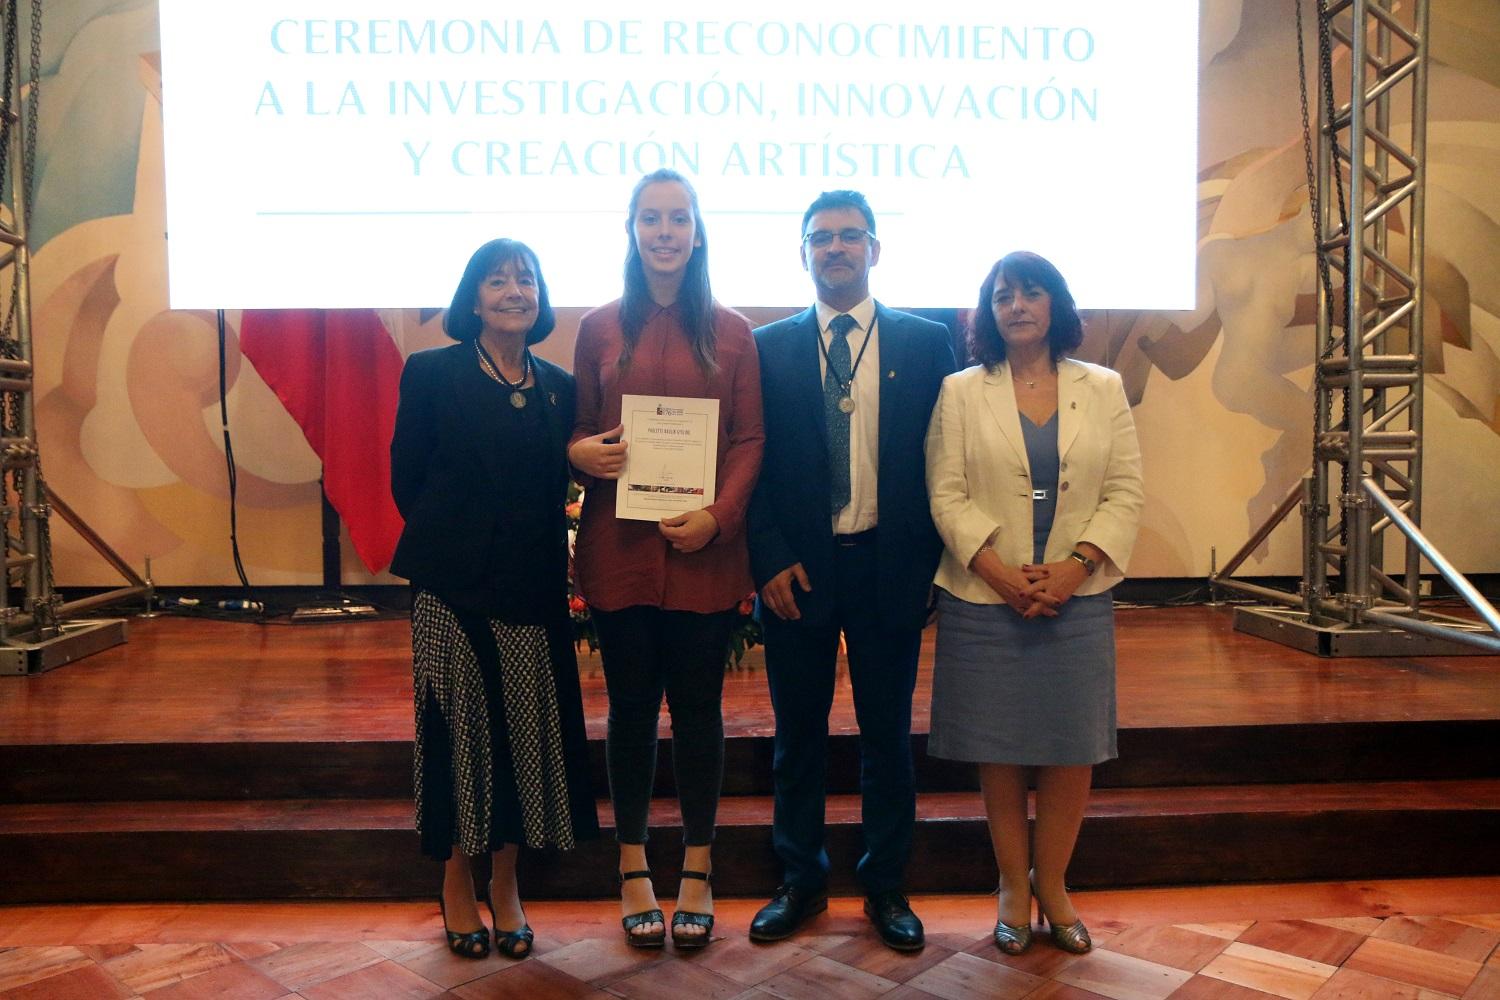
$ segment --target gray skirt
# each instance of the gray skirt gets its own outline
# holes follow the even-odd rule
[[[935,757],[970,762],[1024,765],[1091,765],[1117,756],[1113,601],[1109,593],[1071,598],[1056,617],[1025,620],[1006,604],[972,604],[940,590],[928,753]]]

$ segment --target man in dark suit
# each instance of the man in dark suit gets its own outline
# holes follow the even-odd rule
[[[922,948],[923,928],[901,891],[915,820],[915,793],[910,744],[910,718],[920,641],[941,543],[930,518],[924,471],[924,437],[941,382],[955,367],[947,329],[940,325],[881,305],[870,298],[868,273],[881,257],[873,212],[859,192],[834,190],[816,199],[803,217],[801,255],[818,295],[813,308],[757,330],[765,420],[765,457],[748,521],[752,570],[762,599],[767,671],[776,721],[774,846],[784,866],[784,882],[751,923],[751,940],[770,941],[789,937],[806,917],[825,909],[829,861],[824,845],[825,757],[839,636],[844,634],[861,742],[864,855],[857,865],[867,912],[886,944],[901,951]]]

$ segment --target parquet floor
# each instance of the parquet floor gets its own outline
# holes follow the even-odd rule
[[[1262,1000],[1269,997],[1322,1000],[1500,998],[1500,878],[1221,887],[1077,893],[1074,900],[1089,922],[1097,947],[1088,957],[1068,956],[1042,941],[1018,960],[1000,955],[986,935],[995,910],[989,897],[923,897],[912,901],[928,928],[928,946],[916,955],[897,955],[878,943],[854,899],[839,899],[791,942],[751,945],[744,931],[760,900],[720,900],[717,940],[702,953],[638,952],[622,944],[615,903],[532,903],[528,914],[538,933],[536,955],[524,962],[459,960],[445,952],[434,905],[423,903],[292,903],[13,907],[0,909],[0,1000],[125,998],[231,1000],[462,998],[693,1000],[970,1000],[1156,1000]]]

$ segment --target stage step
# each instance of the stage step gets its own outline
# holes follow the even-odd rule
[[[409,799],[400,798],[72,803],[0,805],[0,903],[98,900],[418,897],[431,894],[439,878],[437,865],[418,859]],[[1098,789],[1092,798],[1069,878],[1081,887],[1285,880],[1500,874],[1500,779]],[[978,796],[970,792],[922,794],[907,887],[913,892],[985,891],[992,887],[994,869]],[[770,849],[771,800],[761,796],[733,796],[721,805],[715,884],[722,896],[767,896],[781,875]],[[590,898],[613,894],[615,864],[608,802],[599,803],[604,837],[571,854],[526,853],[522,878],[529,897]],[[859,801],[842,793],[828,799],[828,845],[835,864],[831,886],[837,892],[856,892],[852,871],[859,849]],[[653,807],[652,855],[663,897],[675,892],[680,830],[675,802],[661,799]]]
[[[0,804],[139,800],[401,798],[411,795],[411,744],[406,740],[332,742],[126,743],[0,746]],[[1119,758],[1095,768],[1097,788],[1482,778],[1500,774],[1500,720],[1452,720],[1120,729]],[[770,795],[772,744],[770,736],[732,735],[726,740],[725,796]],[[923,792],[964,792],[977,788],[974,768],[927,757],[925,732],[913,736],[918,788]],[[828,787],[835,794],[859,790],[858,736],[837,733],[829,738]],[[673,796],[670,739],[662,740],[655,795]],[[590,746],[594,788],[606,789],[603,740],[592,740]]]

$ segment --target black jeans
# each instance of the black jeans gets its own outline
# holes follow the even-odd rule
[[[674,773],[683,822],[683,838],[686,846],[703,846],[712,843],[722,779],[724,743],[721,701],[726,650],[735,621],[734,610],[707,614],[637,606],[611,612],[593,611],[609,698],[606,757],[618,842],[643,845],[647,838],[648,813],[655,776],[658,721],[664,692],[671,716]]]

